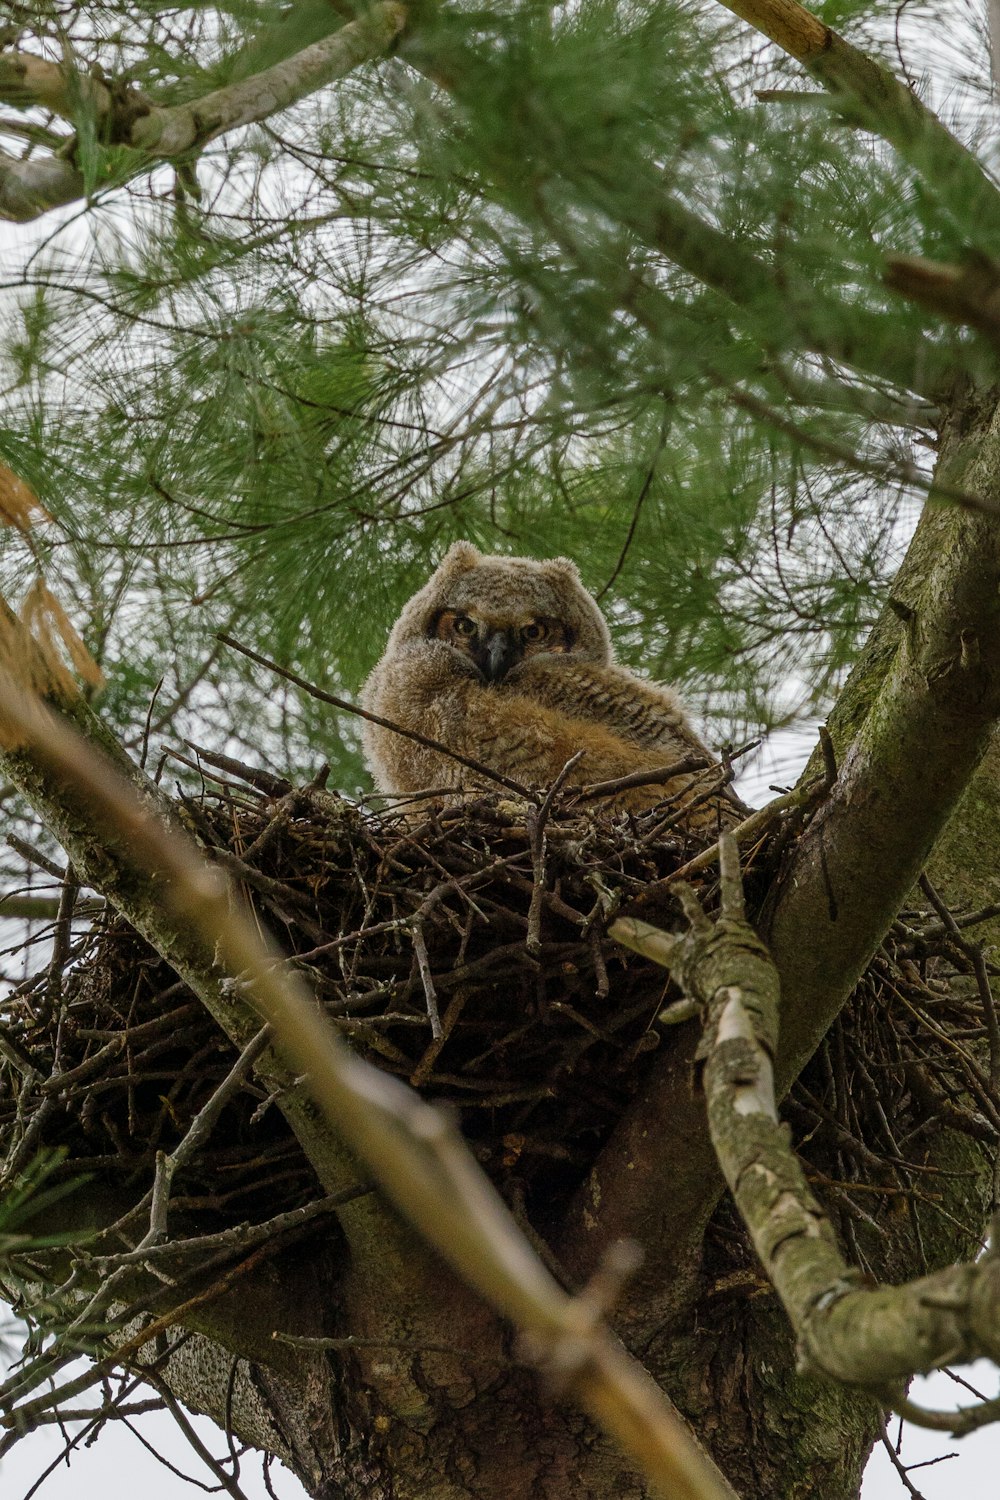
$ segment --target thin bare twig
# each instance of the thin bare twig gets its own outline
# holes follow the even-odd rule
[[[473,758],[465,756],[441,742],[398,724],[335,695],[330,694],[296,673],[243,645],[228,634],[220,633],[217,638],[223,643],[283,678],[294,683],[316,699],[409,739],[459,764],[527,800],[535,800],[531,790],[515,780],[505,776]]]
[[[546,849],[545,828],[556,795],[572,770],[582,758],[585,752],[581,750],[567,760],[549,787],[540,808],[536,811],[530,808],[526,814],[526,824],[529,835],[533,876],[533,887],[528,916],[527,951],[533,958],[541,954],[541,913],[546,881]]]
[[[623,791],[643,786],[665,783],[681,775],[708,768],[710,764],[705,755],[691,755],[669,765],[650,771],[637,771],[615,779],[583,786],[573,797],[573,802],[583,802],[616,795]]]

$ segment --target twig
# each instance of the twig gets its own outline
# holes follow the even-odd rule
[[[169,1199],[174,1174],[203,1146],[219,1116],[248,1073],[272,1039],[271,1026],[265,1025],[242,1050],[229,1072],[192,1121],[180,1142],[170,1153],[158,1151],[150,1214],[149,1244],[159,1243],[166,1236]]]
[[[45,991],[45,1002],[50,1010],[57,1008],[62,992],[62,975],[70,953],[72,935],[71,930],[75,905],[80,888],[73,871],[72,861],[66,868],[53,935],[53,945]],[[57,1068],[60,1062],[58,1054],[54,1060]]]
[[[301,1228],[315,1218],[332,1211],[372,1189],[361,1183],[355,1187],[317,1199],[300,1207],[277,1215],[259,1224],[243,1223],[215,1233],[169,1240],[157,1245],[142,1245],[132,1250],[111,1255],[89,1254],[80,1259],[89,1267],[104,1275],[122,1266],[193,1256],[204,1258],[207,1254],[233,1248],[243,1253],[261,1243],[272,1243],[292,1230]],[[142,1205],[138,1204],[123,1219],[100,1233],[103,1239],[113,1232],[120,1233],[127,1221],[135,1216]]]
[[[140,769],[145,769],[148,756],[153,711],[158,697],[163,686],[164,678],[161,676],[155,685],[149,700],[142,733],[139,763]]]
[[[764,832],[789,811],[806,809],[826,795],[827,786],[825,777],[783,794],[752,813],[725,835],[734,838],[739,847],[747,844]],[[720,860],[721,838],[670,874],[650,884],[634,898],[633,904],[642,905],[660,896],[678,883],[715,865]]]
[[[533,878],[533,886],[528,915],[528,929],[525,947],[530,956],[537,958],[541,952],[541,933],[540,929],[542,902],[546,881],[546,845],[545,828],[556,795],[572,770],[582,758],[585,752],[581,750],[567,760],[547,791],[541,806],[538,810],[528,809],[526,813],[526,825],[529,833]]]
[[[410,1077],[410,1083],[415,1088],[421,1088],[428,1080],[439,1055],[454,1027],[466,1003],[468,996],[466,991],[460,989],[449,1003],[440,1026],[439,1035],[431,1041]]]
[[[925,1500],[924,1496],[909,1480],[906,1468],[903,1464],[888,1436],[887,1432],[883,1429],[880,1439],[900,1480],[912,1500]]]
[[[505,776],[479,761],[461,754],[443,743],[362,708],[346,700],[326,692],[299,675],[243,645],[227,634],[219,633],[217,637],[221,642],[296,685],[320,701],[400,735],[457,763],[529,801],[534,800],[531,790],[515,780]]]
[[[283,797],[293,790],[292,785],[287,779],[276,775],[259,767],[252,767],[233,757],[209,751],[185,740],[184,744],[195,753],[199,760],[230,775],[236,776],[269,796],[276,797]],[[226,641],[225,637],[219,639]]]
[[[615,795],[623,791],[647,785],[666,783],[678,776],[709,767],[709,762],[704,755],[691,755],[673,764],[649,771],[639,771],[611,780],[584,786],[573,797],[572,802],[582,802]]]
[[[423,987],[432,1036],[436,1040],[443,1040],[442,1027],[426,944],[421,923],[411,923],[411,938]]]
[[[11,848],[28,862],[37,866],[62,884],[65,876],[65,869],[28,841],[14,833],[8,833],[5,840]]]
[[[977,982],[989,1044],[990,1068],[990,1077],[996,1096],[1000,1101],[1000,1024],[998,1020],[996,1004],[986,967],[981,945],[971,942],[963,935],[951,913],[934,888],[925,872],[920,878],[920,886],[956,945],[969,962]]]
[[[148,1377],[150,1382],[158,1392],[178,1427],[196,1454],[215,1476],[220,1486],[235,1500],[248,1500],[237,1481],[215,1457],[202,1441],[194,1427],[166,1384],[152,1371]]]
[[[609,590],[621,572],[633,541],[642,509],[651,488],[659,461],[663,453],[667,440],[673,403],[669,402],[665,406],[659,429],[657,441],[632,512],[629,527],[613,571],[595,596],[599,602]]]

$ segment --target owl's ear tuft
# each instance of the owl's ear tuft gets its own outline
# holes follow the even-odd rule
[[[483,560],[483,553],[469,541],[453,541],[445,554],[441,559],[439,566],[440,573],[468,573],[469,568],[473,567]]]
[[[457,574],[475,568],[482,559],[482,555],[474,545],[467,541],[456,541],[449,548],[439,566],[438,572],[449,575]]]
[[[561,556],[546,560],[544,565],[547,571],[570,577],[575,581],[580,582],[580,575],[578,566],[572,559]]]

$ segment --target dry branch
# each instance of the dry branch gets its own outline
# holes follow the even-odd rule
[[[569,1298],[530,1249],[507,1210],[444,1115],[398,1083],[352,1056],[323,1019],[302,981],[279,962],[219,872],[211,868],[178,833],[145,807],[133,791],[53,713],[28,698],[8,676],[5,680],[3,724],[7,739],[47,777],[69,782],[104,834],[113,831],[119,848],[127,849],[133,879],[156,882],[157,901],[168,929],[178,923],[192,930],[232,978],[224,982],[272,1026],[281,1054],[304,1076],[321,1109],[397,1204],[446,1259],[494,1306],[531,1338],[539,1363],[559,1373],[567,1387],[627,1449],[651,1481],[677,1497],[723,1497],[732,1491],[699,1451],[653,1381],[605,1329],[598,1300]]]

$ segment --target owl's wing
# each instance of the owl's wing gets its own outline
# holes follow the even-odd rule
[[[534,690],[534,677],[520,690],[486,685],[468,659],[440,642],[420,641],[382,660],[361,695],[363,706],[406,729],[416,731],[527,786],[546,786],[579,751],[585,752],[572,777],[574,784],[616,779],[637,772],[658,770],[679,752],[701,747],[695,738],[674,738],[669,748],[658,742],[643,745],[570,704],[542,702]],[[457,760],[385,728],[366,723],[364,737],[367,758],[380,791],[401,796],[431,788],[480,788],[488,782]],[[644,794],[647,801],[656,800],[656,788]]]
[[[692,728],[680,697],[671,686],[647,681],[622,666],[590,663],[568,654],[542,653],[525,659],[510,673],[505,683],[505,689],[528,697],[558,711],[602,725],[636,746],[672,753],[700,753],[711,759],[711,754]]]
[[[658,769],[698,755],[709,765],[717,759],[694,731],[680,698],[671,686],[649,681],[616,664],[595,664],[575,658],[570,654],[542,653],[525,659],[506,678],[502,690],[540,703],[584,728],[589,725],[614,737],[625,757],[632,755],[632,770]],[[702,811],[688,820],[689,827],[705,829],[738,821],[750,811],[727,785]],[[632,807],[641,807],[684,784],[685,777],[660,787],[654,786],[623,795],[621,800]],[[598,781],[598,775],[584,774],[581,779]]]

